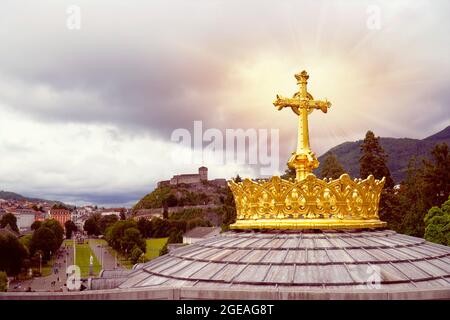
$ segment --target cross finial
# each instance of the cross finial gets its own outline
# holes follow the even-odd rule
[[[297,74],[295,74],[295,78],[297,79],[297,84],[306,83],[309,78],[309,76],[305,70],[303,70],[303,71]]]
[[[274,105],[280,110],[286,107],[292,108],[290,109],[299,116],[298,140],[297,149],[288,162],[289,167],[296,169],[296,179],[303,179],[316,168],[318,167],[319,163],[315,155],[311,150],[309,144],[308,116],[314,109],[318,109],[325,113],[331,107],[331,103],[327,101],[315,100],[312,95],[307,92],[307,81],[310,77],[304,69],[303,71],[295,75],[295,77],[299,86],[299,92],[295,93],[292,98],[287,98],[277,95]]]

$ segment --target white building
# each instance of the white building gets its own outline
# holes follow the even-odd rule
[[[219,235],[221,231],[221,227],[197,227],[187,232],[183,235],[183,243],[188,244],[192,244],[205,239],[217,236]]]
[[[35,220],[35,214],[34,212],[24,213],[15,213],[14,214],[17,219],[17,226],[21,232],[22,231],[27,230],[31,228],[31,226]]]

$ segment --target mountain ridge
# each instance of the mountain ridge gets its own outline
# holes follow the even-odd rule
[[[435,145],[439,143],[446,143],[450,146],[450,126],[447,126],[446,128],[430,136],[423,139],[403,138],[380,137],[380,143],[388,156],[387,164],[391,172],[392,177],[396,183],[400,183],[406,176],[409,161],[414,155],[418,158],[429,158],[430,152]],[[346,171],[353,177],[359,177],[359,171],[360,147],[363,141],[363,139],[351,142],[347,141],[336,146],[330,149],[319,157],[318,159],[322,164],[326,157],[330,152],[334,153]],[[320,166],[318,172],[316,169],[316,174],[320,172]]]
[[[23,200],[33,202],[42,202],[57,203],[61,203],[62,205],[62,202],[54,200],[49,200],[24,196],[20,194],[14,192],[8,191],[0,190],[0,199],[9,200]]]

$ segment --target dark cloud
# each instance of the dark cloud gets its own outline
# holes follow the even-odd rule
[[[367,129],[373,129],[380,135],[423,137],[434,132],[436,123],[448,121],[450,46],[447,38],[449,3],[444,1],[410,3],[378,1],[382,16],[382,30],[369,30],[366,25],[367,7],[373,1],[280,1],[166,1],[142,3],[74,1],[28,3],[24,7],[20,0],[3,3],[0,15],[0,117],[3,109],[42,124],[75,124],[110,125],[120,129],[111,132],[109,140],[126,144],[129,137],[137,134],[168,142],[172,130],[179,128],[191,129],[193,120],[202,120],[205,128],[280,128],[280,143],[281,165],[295,147],[296,121],[289,111],[275,113],[271,102],[276,93],[291,95],[296,88],[292,74],[302,68],[311,68],[311,91],[316,98],[327,97],[333,102],[333,108],[328,115],[314,115],[311,122],[314,149],[320,154],[341,141],[360,139]],[[82,26],[78,32],[66,29],[67,6],[80,5]],[[10,152],[24,152],[18,144],[9,137],[2,137]],[[102,201],[122,198],[110,191],[92,197]],[[130,199],[139,191],[135,190],[124,196],[123,201]],[[89,194],[80,194],[80,198],[90,198]]]

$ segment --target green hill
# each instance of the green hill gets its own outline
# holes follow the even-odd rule
[[[134,211],[145,209],[160,208],[166,205],[169,207],[176,207],[202,205],[219,205],[223,204],[224,199],[227,195],[228,189],[223,187],[217,186],[208,182],[204,182],[200,185],[195,185],[183,184],[172,186],[159,187],[143,197],[133,208]]]
[[[24,200],[32,202],[47,202],[51,203],[60,204],[64,205],[65,204],[59,201],[42,199],[37,198],[33,198],[25,196],[12,192],[8,191],[4,191],[0,190],[0,199],[9,200]]]
[[[431,136],[421,140],[417,139],[403,138],[390,138],[380,137],[380,143],[388,155],[388,166],[391,172],[392,177],[397,184],[405,178],[408,164],[411,157],[415,156],[419,158],[424,157],[428,157],[432,148],[438,143],[446,143],[450,146],[450,125],[447,128]],[[345,142],[329,150],[318,158],[320,162],[323,162],[330,151],[335,154],[346,171],[353,177],[359,177],[359,169],[360,147],[363,141],[362,139],[354,142]]]
[[[24,200],[27,198],[19,194],[12,192],[4,191],[0,191],[0,199],[9,200]]]

